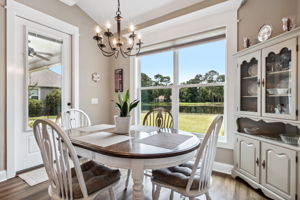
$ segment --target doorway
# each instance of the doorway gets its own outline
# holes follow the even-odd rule
[[[15,101],[13,102],[15,109],[15,139],[16,148],[15,155],[16,171],[24,170],[42,164],[41,154],[35,140],[32,128],[35,120],[40,119],[47,119],[56,121],[61,112],[71,107],[71,90],[71,36],[67,34],[17,16],[16,23],[16,44],[18,44],[18,48],[16,48],[15,85]]]

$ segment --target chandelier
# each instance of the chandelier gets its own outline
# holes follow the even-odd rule
[[[143,43],[141,41],[141,36],[135,33],[135,28],[132,24],[130,27],[130,34],[127,42],[124,42],[122,38],[121,37],[121,20],[122,20],[120,8],[120,0],[118,0],[118,10],[117,10],[115,19],[117,23],[117,30],[116,37],[110,30],[111,26],[108,22],[107,25],[107,31],[104,31],[102,35],[101,30],[99,26],[96,27],[96,35],[92,38],[97,41],[97,45],[101,51],[104,56],[108,57],[115,56],[116,59],[120,53],[124,58],[128,58],[130,56],[135,56],[139,54],[141,46]]]

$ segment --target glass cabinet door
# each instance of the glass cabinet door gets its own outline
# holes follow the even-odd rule
[[[260,115],[260,99],[261,93],[260,78],[261,63],[260,56],[260,52],[254,52],[254,53],[246,55],[247,56],[240,57],[238,61],[239,77],[239,106],[238,111],[241,113],[255,115]]]
[[[263,106],[262,110],[263,116],[280,118],[289,119],[296,119],[296,72],[297,74],[296,65],[296,48],[297,42],[296,38],[294,38],[270,47],[263,50],[262,55],[263,62],[262,63],[262,83],[263,91],[262,106]]]

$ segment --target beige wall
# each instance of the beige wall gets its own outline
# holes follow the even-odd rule
[[[264,24],[268,24],[272,26],[273,30],[272,37],[277,35],[283,32],[282,29],[282,25],[281,18],[288,16],[293,16],[297,20],[297,1],[298,1],[298,7],[300,6],[299,0],[253,0],[248,0],[244,6],[240,8],[239,12],[239,16],[240,22],[238,27],[239,33],[238,41],[239,43],[239,49],[243,49],[243,38],[247,37],[256,43],[257,34],[260,28]],[[300,22],[298,19],[298,25]],[[300,7],[298,10],[300,11]]]
[[[102,55],[96,45],[92,38],[96,24],[93,20],[84,13],[78,6],[70,7],[57,0],[19,0],[17,1],[47,14],[79,27],[80,35],[79,53],[80,57],[79,71],[80,75],[79,79],[80,85],[80,108],[87,112],[90,117],[93,124],[100,123],[111,123],[111,104],[110,100],[111,96],[111,81],[112,76],[110,64],[110,60]],[[5,133],[3,129],[4,120],[3,117],[4,113],[3,111],[4,105],[3,101],[4,79],[5,60],[3,56],[4,42],[4,37],[3,33],[5,32],[4,9],[0,6],[0,88],[0,156],[0,170],[5,169],[5,150],[4,141]],[[98,83],[94,83],[91,79],[91,74],[94,72],[98,72],[101,76],[101,81]],[[99,104],[97,105],[90,104],[91,98],[99,98]],[[0,0],[1,3],[4,0]]]
[[[111,63],[111,72],[113,75],[114,77],[114,73],[115,69],[123,69],[123,74],[124,80],[123,84],[124,84],[123,90],[125,93],[125,91],[130,89],[130,63],[129,58],[127,59],[123,58],[121,55],[116,59],[112,58]],[[116,100],[116,98],[115,87],[114,78],[112,78],[111,83],[112,86],[111,97],[112,100]],[[113,116],[117,114],[118,112],[114,104],[112,104],[112,108],[111,106],[113,112],[111,114],[111,118],[113,121]]]
[[[4,122],[5,114],[5,64],[5,10],[2,6],[4,5],[4,0],[0,0],[0,51],[0,171],[4,169],[5,167],[5,120]]]

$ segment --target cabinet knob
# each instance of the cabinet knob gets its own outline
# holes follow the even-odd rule
[[[263,78],[261,82],[262,86],[263,88],[265,84],[265,83],[264,79]]]
[[[260,79],[258,79],[257,82],[258,87],[259,87],[261,83]]]
[[[257,167],[259,164],[259,159],[257,157],[256,161]]]
[[[265,168],[265,164],[266,166],[265,161],[266,160],[263,160],[262,165],[263,168]]]

